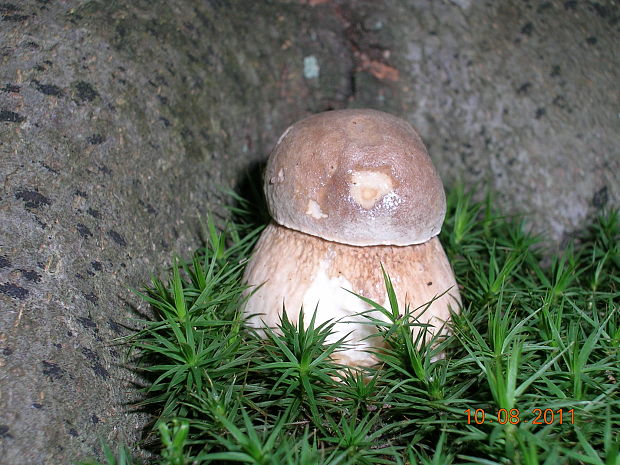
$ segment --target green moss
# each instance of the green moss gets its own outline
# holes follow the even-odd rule
[[[448,215],[441,237],[461,288],[464,306],[453,322],[453,334],[437,346],[413,344],[410,309],[382,310],[393,322],[377,330],[388,342],[388,350],[377,355],[384,363],[367,371],[341,370],[329,358],[338,345],[325,346],[330,324],[297,328],[284,315],[280,333],[269,332],[264,340],[245,329],[239,310],[243,288],[240,283],[244,262],[262,227],[239,219],[253,214],[254,205],[243,200],[235,211],[238,218],[219,233],[212,222],[207,228],[208,245],[197,252],[191,262],[175,264],[168,280],[156,280],[141,294],[152,306],[156,317],[142,322],[144,329],[130,338],[137,368],[150,380],[144,391],[144,404],[158,414],[154,435],[163,442],[157,448],[164,464],[237,462],[257,464],[502,463],[530,464],[617,463],[620,417],[618,383],[620,355],[620,224],[618,210],[605,213],[570,247],[550,257],[550,266],[541,265],[548,251],[541,249],[541,238],[524,233],[519,221],[496,214],[490,202],[476,204],[467,193],[455,188],[448,197]],[[436,350],[445,350],[447,358],[436,360]],[[394,294],[386,275],[388,295]]]

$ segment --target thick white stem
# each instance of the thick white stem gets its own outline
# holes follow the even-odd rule
[[[252,286],[259,286],[247,300],[244,311],[253,327],[276,327],[284,304],[290,320],[296,322],[299,310],[303,305],[305,322],[309,321],[316,307],[316,324],[330,320],[337,321],[331,340],[336,340],[350,333],[347,340],[353,347],[339,353],[340,362],[352,365],[368,365],[375,362],[363,349],[382,346],[379,338],[368,338],[377,331],[358,313],[368,311],[371,307],[350,292],[367,297],[389,309],[389,303],[381,270],[381,264],[392,279],[401,314],[408,304],[412,310],[424,306],[427,302],[436,299],[419,317],[420,322],[438,328],[450,319],[450,310],[459,311],[460,297],[451,267],[437,237],[422,244],[407,246],[354,246],[328,241],[271,223],[264,231],[246,268],[244,282]],[[379,312],[373,311],[372,316],[379,319],[386,320]]]

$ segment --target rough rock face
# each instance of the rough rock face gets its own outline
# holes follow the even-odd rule
[[[350,54],[338,55],[346,49],[336,19],[316,16],[322,12],[295,5],[289,7],[256,5],[240,9],[226,3],[195,1],[149,2],[103,1],[30,2],[0,3],[0,349],[0,463],[5,464],[67,464],[98,452],[99,438],[134,443],[145,418],[128,413],[127,403],[136,398],[130,373],[120,368],[124,349],[111,345],[132,315],[128,302],[138,303],[127,288],[142,286],[152,273],[169,263],[173,253],[185,256],[198,247],[197,218],[221,203],[218,186],[232,186],[289,122],[306,113],[344,105],[349,91]],[[339,58],[320,69],[330,84],[320,86],[303,76],[304,56]],[[250,29],[254,35],[239,34]]]
[[[354,76],[354,106],[369,106],[402,115],[418,129],[438,170],[447,184],[460,177],[467,186],[479,182],[482,189],[488,184],[497,194],[503,210],[527,215],[527,221],[535,230],[546,232],[559,242],[576,229],[582,229],[590,214],[607,205],[618,205],[620,201],[620,64],[617,45],[620,41],[620,6],[617,1],[528,1],[417,0],[401,2],[386,2],[387,7],[378,7],[374,1],[357,2],[341,10],[348,23],[346,34],[356,50],[356,64],[359,71]]]
[[[505,208],[533,215],[533,226],[551,231],[556,239],[583,225],[594,209],[619,202],[620,132],[618,75],[619,9],[615,1],[475,2],[468,0],[259,2],[178,0],[173,2],[8,0],[0,4],[0,454],[3,464],[67,463],[98,452],[98,438],[132,443],[145,419],[129,413],[126,405],[136,398],[131,374],[121,369],[122,350],[110,344],[132,315],[129,303],[138,304],[127,288],[140,286],[174,254],[186,255],[197,246],[197,217],[222,204],[218,186],[234,186],[245,170],[262,158],[289,124],[311,113],[342,107],[373,107],[403,116],[418,128],[444,181],[462,177],[467,184],[489,179]]]

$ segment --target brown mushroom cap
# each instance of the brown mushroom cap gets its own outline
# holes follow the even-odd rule
[[[279,140],[270,156],[265,172],[265,191],[270,212],[275,221],[283,226],[332,241],[353,245],[408,245],[422,243],[439,234],[445,214],[445,196],[442,183],[419,136],[409,123],[392,115],[374,110],[341,110],[316,114],[300,121],[288,128]]]

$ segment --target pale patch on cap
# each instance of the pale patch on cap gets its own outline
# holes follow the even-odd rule
[[[377,203],[382,198],[393,191],[393,185],[391,177],[384,173],[373,171],[359,171],[352,173],[349,191],[350,195],[356,203],[366,210],[372,209]]]
[[[316,219],[328,218],[328,215],[322,212],[320,206],[317,202],[313,200],[309,200],[308,203],[306,214],[311,216]]]

